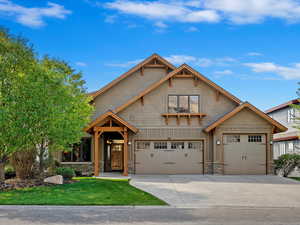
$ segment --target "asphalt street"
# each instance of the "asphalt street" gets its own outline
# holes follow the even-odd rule
[[[82,206],[78,207],[74,206],[0,206],[0,225],[43,225],[47,224],[54,225],[60,225],[64,224],[69,225],[81,224],[90,225],[102,224],[135,225],[169,224],[222,225],[234,225],[238,224],[245,225],[300,225],[300,208],[287,208],[277,207],[269,208],[247,207],[227,207],[191,208],[161,207],[114,207]]]

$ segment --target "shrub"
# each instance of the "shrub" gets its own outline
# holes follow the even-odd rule
[[[62,175],[64,179],[70,179],[74,177],[75,176],[75,172],[72,168],[68,167],[60,167],[56,169],[56,174],[58,175]]]
[[[13,167],[9,166],[6,166],[5,169],[5,179],[8,179],[16,177],[16,173]]]
[[[275,170],[281,172],[284,177],[287,177],[295,168],[297,166],[300,164],[300,155],[296,154],[283,154],[285,155],[281,155],[277,160],[274,160],[275,164]]]
[[[80,177],[83,176],[82,171],[78,170],[75,170],[75,173],[76,177]]]

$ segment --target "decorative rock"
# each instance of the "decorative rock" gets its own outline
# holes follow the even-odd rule
[[[61,175],[58,175],[54,176],[48,177],[44,179],[44,182],[48,183],[57,184],[63,184],[63,177]]]

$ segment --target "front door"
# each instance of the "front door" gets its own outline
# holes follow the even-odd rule
[[[123,144],[112,144],[111,147],[111,167],[112,171],[121,170],[123,169]]]

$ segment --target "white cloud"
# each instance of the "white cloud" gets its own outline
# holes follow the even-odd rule
[[[122,63],[107,63],[104,65],[111,67],[118,67],[125,68],[136,65],[137,64],[141,62],[142,60],[140,59],[138,60],[134,60]]]
[[[237,62],[237,60],[233,58],[229,57],[218,58],[214,58],[210,59],[211,58],[205,58],[197,57],[189,55],[170,55],[170,56],[163,57],[171,63],[175,65],[180,65],[186,63],[186,64],[190,64],[192,66],[205,67],[209,67],[213,66],[218,67],[224,67],[229,66],[233,63]],[[124,68],[128,67],[133,66],[142,61],[141,59],[137,60],[134,60],[122,63],[109,63],[105,64],[106,66],[117,67],[124,67]]]
[[[26,26],[33,27],[40,27],[44,25],[45,25],[44,18],[47,17],[52,18],[63,19],[67,16],[65,15],[71,14],[71,11],[65,9],[64,6],[54,3],[48,2],[46,7],[41,8],[35,7],[30,8],[15,4],[9,0],[0,0],[0,15],[3,15],[9,17],[14,17],[18,23],[19,23]]]
[[[179,65],[185,63],[190,64],[194,66],[204,67],[217,66],[228,66],[232,63],[236,62],[237,60],[233,58],[229,57],[215,58],[208,58],[198,57],[187,55],[171,55],[167,57],[165,57],[165,58],[172,63],[176,65]]]
[[[261,63],[245,63],[244,65],[251,68],[253,72],[260,73],[273,73],[278,75],[285,79],[289,80],[294,79],[299,79],[300,77],[300,63],[293,64],[293,66],[290,66],[290,67],[278,65],[272,62],[265,62]]]
[[[230,70],[223,70],[221,71],[215,71],[214,73],[218,75],[230,75],[234,73]]]
[[[83,62],[76,62],[75,64],[78,66],[83,67],[87,66],[87,63]]]
[[[300,2],[297,0],[204,0],[204,7],[208,9],[215,10],[223,14],[226,19],[232,22],[237,24],[256,23],[261,22],[267,18],[273,18],[282,19],[291,22],[300,21]]]
[[[214,23],[223,20],[236,24],[240,24],[259,23],[268,18],[274,18],[283,20],[289,22],[300,22],[300,0],[192,0],[188,1],[180,0],[156,0],[152,1],[148,0],[143,1],[137,0],[114,0],[103,4],[105,7],[116,10],[121,13],[143,17],[149,19],[161,21],[172,21],[186,23],[194,23],[207,22]]]
[[[164,29],[168,27],[168,25],[160,21],[159,21],[154,24],[154,25],[159,28],[162,29]]]
[[[197,58],[193,56],[185,55],[171,55],[167,57],[165,57],[165,59],[173,64],[178,65],[184,64],[185,63],[189,63],[196,62],[197,60]]]
[[[201,9],[197,9],[194,7],[199,5],[198,1],[189,1],[185,3],[178,1],[143,1],[121,0],[114,0],[103,5],[108,8],[116,10],[124,14],[134,15],[150,19],[161,21],[172,21],[192,23],[205,22],[218,22],[220,19],[219,15],[213,10]]]
[[[248,52],[247,55],[250,56],[261,56],[264,54],[257,52]]]
[[[104,22],[112,24],[115,23],[117,16],[115,15],[110,15],[105,17]]]
[[[199,31],[197,27],[193,26],[189,27],[186,31],[187,32],[195,32]]]

